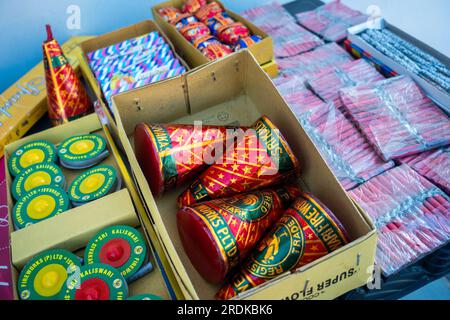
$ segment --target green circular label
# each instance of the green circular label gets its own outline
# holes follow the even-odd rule
[[[83,173],[74,179],[68,190],[69,197],[71,201],[79,203],[86,203],[100,198],[106,195],[116,183],[117,179],[117,173],[115,168],[111,166],[97,166]]]
[[[83,135],[73,136],[65,140],[59,145],[58,152],[59,158],[65,163],[73,163],[86,161],[94,159],[100,156],[105,150],[107,145],[106,141],[103,137],[96,134],[85,134]]]
[[[118,270],[108,265],[96,263],[98,264],[85,265],[81,267],[79,277],[70,282],[65,289],[64,300],[75,300],[77,291],[83,289],[83,285],[87,280],[94,279],[107,285],[109,289],[109,300],[125,300],[128,295],[128,287],[126,282],[122,275],[118,271]]]
[[[26,168],[32,165],[39,163],[50,163],[56,161],[56,150],[55,146],[51,143],[47,141],[43,140],[38,140],[27,143],[18,148],[11,156],[8,164],[10,173],[14,176],[16,176]]]
[[[65,191],[61,188],[50,186],[36,188],[31,190],[16,203],[13,209],[13,220],[16,227],[20,229],[24,228],[32,224],[45,220],[62,213],[68,210],[69,206],[69,200]]]
[[[42,252],[30,260],[22,270],[19,276],[17,286],[19,297],[23,300],[62,300],[66,285],[69,277],[77,272],[81,267],[80,259],[75,255],[68,251],[60,249],[55,249]]]
[[[12,194],[15,199],[18,200],[24,195],[31,190],[38,187],[45,186],[54,186],[62,188],[64,187],[65,179],[64,175],[61,169],[56,165],[52,163],[38,163],[40,164],[33,165],[23,170],[14,180],[12,186]]]
[[[126,300],[165,300],[161,297],[156,295],[150,294],[140,294],[142,295],[138,295],[131,297],[130,297]]]
[[[291,215],[284,215],[277,224],[275,229],[266,237],[260,243],[245,268],[253,275],[262,278],[272,278],[285,272],[288,271],[296,265],[303,254],[305,241],[304,237],[304,233],[299,221]]]
[[[122,265],[113,265],[121,274],[126,279],[127,279],[135,274],[142,267],[147,255],[147,246],[141,234],[134,228],[124,225],[118,225],[103,229],[99,232],[91,239],[86,247],[84,258],[85,264],[108,263],[106,260],[106,254],[102,256],[102,250],[108,250],[107,245],[112,243],[114,239],[122,239],[128,243],[130,250],[128,259],[125,260]]]

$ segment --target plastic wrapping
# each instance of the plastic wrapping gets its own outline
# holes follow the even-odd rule
[[[380,266],[383,273],[388,276],[432,251],[447,243],[450,239],[450,199],[445,193],[405,164],[380,175],[351,191],[350,195],[365,211],[370,216],[378,230],[379,236],[376,257],[376,263]]]
[[[446,114],[431,101],[409,77],[401,76],[368,84],[346,88],[340,90],[340,97],[350,116],[377,151],[386,161],[403,157],[449,144],[450,140],[450,122]]]
[[[264,31],[268,33],[275,29],[281,28],[287,25],[295,24],[295,19],[283,6],[276,2],[249,9],[241,13],[241,16],[249,20],[254,24]]]
[[[339,1],[334,1],[321,6],[314,10],[297,14],[296,16],[300,24],[319,35],[328,41],[334,41],[338,42],[346,38],[348,28],[361,23],[368,19],[368,16],[361,13],[361,12],[351,9],[343,4]]]
[[[297,117],[303,127],[317,147],[337,178],[341,183],[345,190],[349,190],[367,181],[373,177],[391,168],[395,165],[393,161],[386,162],[381,159],[358,130],[344,114],[331,103],[329,104],[324,104]]]
[[[399,159],[399,163],[406,163],[412,168],[420,174],[425,177],[444,191],[450,196],[450,146],[438,149]]]
[[[386,29],[369,29],[358,35],[365,41],[382,53],[395,61],[413,73],[418,75],[438,88],[443,92],[450,93],[450,69],[437,59],[429,54],[423,51],[390,31]]]

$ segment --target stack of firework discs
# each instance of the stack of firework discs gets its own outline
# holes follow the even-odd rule
[[[58,154],[61,165],[70,169],[81,169],[88,168],[97,164],[108,157],[109,153],[106,141],[103,137],[96,134],[85,134],[81,135],[73,136],[65,140],[59,145]]]
[[[129,282],[136,275],[147,260],[147,246],[141,234],[134,228],[124,225],[118,225],[106,228],[100,231],[91,239],[86,247],[84,259],[86,265],[100,263],[109,265],[117,269],[124,278]]]
[[[90,169],[84,172],[73,180],[68,190],[69,199],[70,199],[73,206],[79,206],[98,199],[116,191],[121,188],[121,182],[116,170],[114,167],[105,165],[106,166],[98,166]]]
[[[8,163],[10,172],[12,176],[16,176],[20,174],[24,169],[32,165],[40,163],[54,163],[57,158],[56,147],[51,143],[47,141],[43,140],[38,140],[27,143],[18,148],[11,156]]]
[[[66,286],[66,282],[70,275],[81,267],[80,259],[75,255],[65,250],[55,249],[43,252],[31,259],[23,269],[20,274],[17,286],[19,295],[22,300],[62,300]]]
[[[42,187],[34,188],[28,192],[21,198],[18,201],[14,206],[12,215],[16,229],[21,229],[33,224],[60,214],[69,209],[69,200],[65,191],[59,187],[51,186],[44,186]]]
[[[66,181],[63,173],[61,169],[56,165],[52,163],[39,163],[28,167],[19,174],[14,180],[12,184],[12,194],[14,199],[18,200],[28,192],[33,189],[38,187],[47,186],[55,186],[64,189]]]
[[[128,287],[125,280],[119,271],[109,265],[97,263],[95,264],[86,265],[80,268],[80,279],[74,279],[66,288],[64,296],[64,300],[123,300],[127,298],[128,294]]]

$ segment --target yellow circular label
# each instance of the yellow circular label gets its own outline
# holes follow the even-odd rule
[[[105,181],[105,176],[102,174],[97,173],[89,176],[81,182],[80,187],[80,191],[85,194],[89,194],[94,192],[101,188],[103,185]]]
[[[44,161],[45,157],[46,157],[44,152],[42,150],[38,149],[32,149],[23,153],[19,161],[21,167],[24,168]]]
[[[59,293],[67,278],[67,272],[63,266],[59,264],[49,264],[41,269],[37,274],[34,280],[34,288],[36,292],[40,295],[44,297],[50,297],[55,295]]]
[[[25,191],[28,191],[39,186],[50,185],[52,181],[52,177],[46,172],[42,171],[38,171],[33,173],[29,176],[26,179],[23,186]]]
[[[54,198],[48,195],[40,195],[42,196],[38,196],[32,200],[30,202],[27,208],[27,215],[31,218],[37,220],[41,220],[49,216],[54,210],[56,206],[56,202],[55,202]]]
[[[74,142],[71,146],[70,144],[69,151],[73,154],[78,155],[85,154],[90,152],[94,149],[95,145],[95,143],[91,140],[82,140]]]

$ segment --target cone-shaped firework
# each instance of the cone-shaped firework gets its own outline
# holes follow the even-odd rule
[[[226,137],[234,138],[233,134],[227,134],[227,128],[234,132],[234,128],[230,128],[218,126],[182,125],[177,124],[157,125],[149,125],[142,123],[135,128],[135,154],[140,165],[154,195],[159,196],[165,191],[172,189],[184,183],[200,172],[204,168],[206,163],[213,164],[215,156],[220,156],[224,148],[224,144],[228,138]]]
[[[255,246],[265,233],[280,217],[293,200],[301,194],[300,190],[295,187],[287,186],[274,189],[240,195],[224,199],[218,199],[197,204],[191,207],[185,207],[177,212],[177,221],[179,233],[185,250],[195,268],[209,282],[219,284],[223,282],[230,271],[244,260],[251,249]]]
[[[44,62],[45,68],[49,117],[54,125],[66,123],[74,119],[81,117],[87,113],[92,107],[86,92],[75,72],[70,65],[57,41],[53,37],[50,25],[46,25],[48,38],[43,44]]]
[[[197,180],[193,182],[189,188],[179,196],[178,203],[180,208],[191,205],[195,203],[212,199],[227,197],[274,185],[294,177],[299,173],[299,164],[297,159],[293,154],[287,142],[276,127],[267,117],[263,116],[249,129],[239,134],[233,148],[227,148],[221,163],[216,163],[203,172]]]
[[[302,194],[286,212],[257,246],[246,261],[239,272],[217,293],[216,298],[221,299],[229,299],[239,294],[274,278],[288,271],[293,270],[309,263],[345,245],[348,241],[345,229],[331,212],[315,198],[308,194]]]

